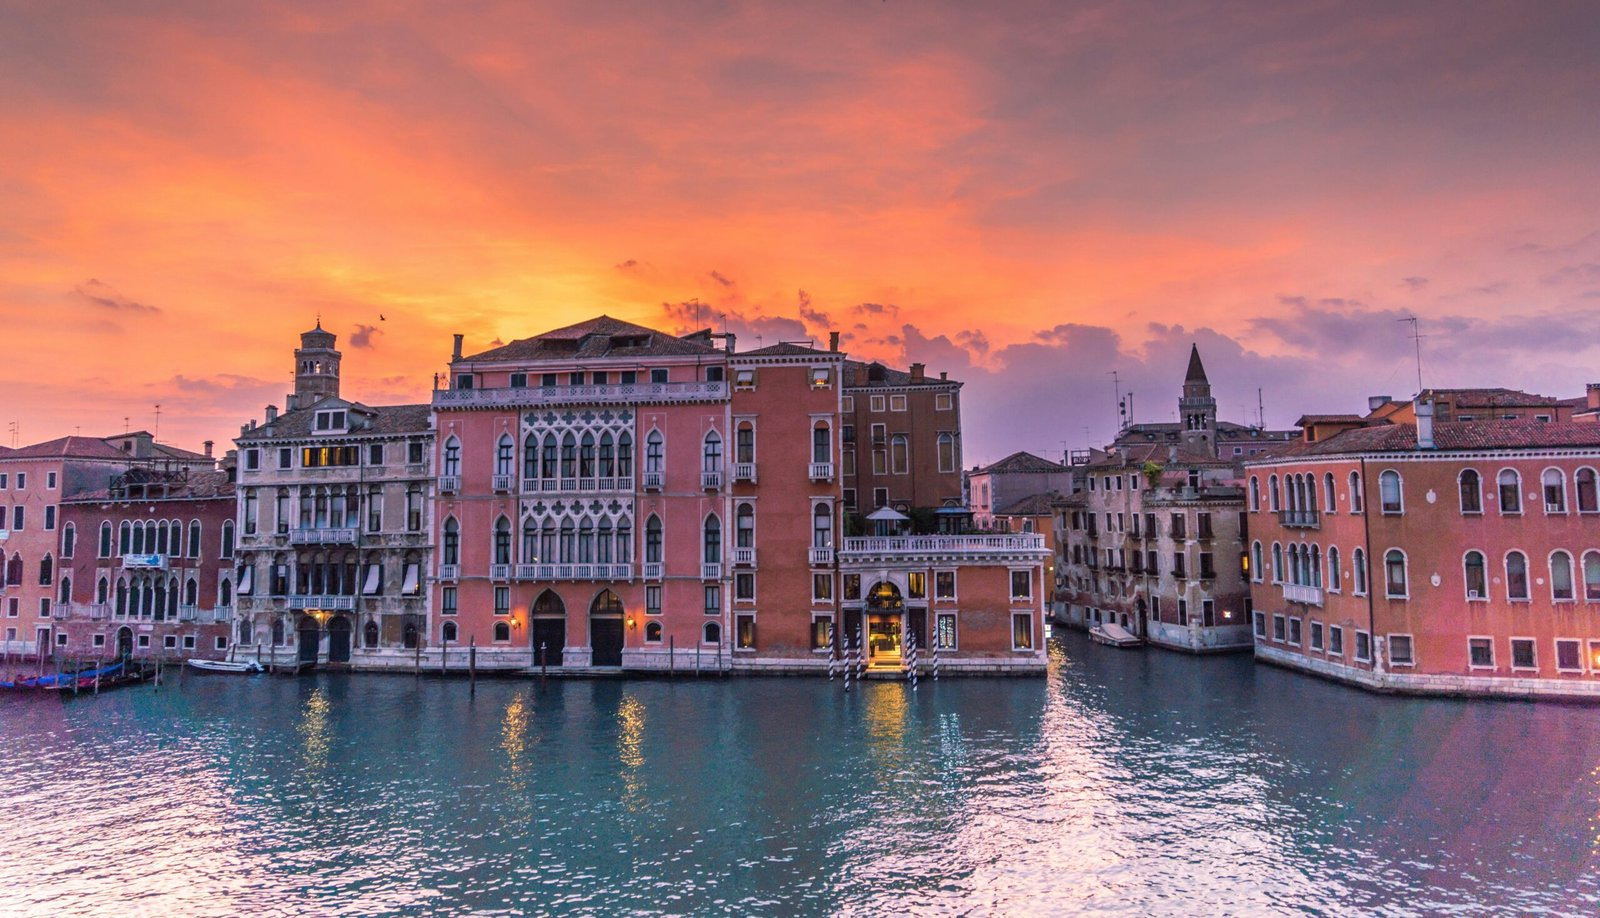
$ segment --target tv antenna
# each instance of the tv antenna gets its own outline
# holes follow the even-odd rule
[[[1414,342],[1417,378],[1417,390],[1419,396],[1423,389],[1420,343],[1424,336],[1420,334],[1419,325],[1419,320],[1415,315],[1395,320],[1402,323],[1409,323],[1411,327],[1411,336]]]

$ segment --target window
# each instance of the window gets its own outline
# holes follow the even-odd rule
[[[246,471],[254,471],[260,469],[260,450],[256,448],[249,448],[244,451],[244,462]]]
[[[75,524],[68,523],[63,527],[62,544],[62,559],[68,559],[73,558],[75,552],[76,530]],[[195,545],[197,550],[198,542],[191,543]],[[198,526],[197,521],[194,525]]]
[[[1482,512],[1481,478],[1475,470],[1466,469],[1459,475],[1459,491],[1460,509],[1463,514],[1478,514]]]
[[[824,367],[822,368],[813,368],[810,373],[810,384],[813,389],[825,389],[831,387],[831,370]]]
[[[832,518],[831,507],[827,504],[820,503],[815,505],[813,512],[813,548],[829,548],[833,547],[832,532]]]
[[[1398,514],[1403,512],[1402,486],[1399,473],[1393,470],[1386,470],[1380,474],[1380,511],[1385,514]]]
[[[459,565],[459,525],[453,517],[446,520],[443,531],[442,556],[442,563],[446,565]]]
[[[1597,478],[1596,471],[1591,468],[1578,469],[1575,478],[1577,497],[1577,508],[1579,513],[1591,513],[1600,512],[1600,494],[1597,494]]]
[[[706,622],[703,628],[702,637],[702,642],[706,644],[720,644],[720,625],[716,622]]]
[[[1314,621],[1310,623],[1310,640],[1309,645],[1311,649],[1318,651],[1324,651],[1324,627],[1322,623]]]
[[[648,585],[645,590],[645,613],[648,615],[660,615],[662,611],[661,601],[662,591],[660,585]]]
[[[1260,508],[1260,484],[1258,476],[1251,476],[1249,483],[1249,508],[1251,512],[1259,512]]]
[[[704,603],[704,613],[708,615],[719,615],[721,611],[720,585],[713,583],[704,585],[703,595]]]
[[[1575,598],[1573,577],[1572,560],[1571,555],[1564,551],[1558,550],[1551,554],[1549,563],[1551,576],[1552,599],[1556,601],[1570,601]]]
[[[1279,642],[1284,642],[1286,638],[1286,619],[1282,614],[1273,616],[1273,640]]]
[[[890,395],[890,410],[894,412],[905,412],[907,409],[907,400],[905,395],[900,394]]]
[[[1474,668],[1486,668],[1490,669],[1494,668],[1493,639],[1488,637],[1475,637],[1468,639],[1469,649],[1469,667]]]
[[[811,623],[810,636],[810,648],[814,651],[826,651],[831,649],[832,632],[833,624],[831,617],[823,616],[813,616]]]
[[[1556,651],[1556,666],[1558,671],[1581,671],[1582,667],[1580,641],[1572,639],[1557,639],[1555,643]]]
[[[907,597],[911,599],[927,599],[927,574],[922,571],[912,571],[907,573]]]
[[[876,413],[883,413],[886,409],[886,401],[884,396],[880,395],[870,395],[869,405],[870,411]]]
[[[658,564],[662,562],[662,524],[660,519],[653,514],[647,521],[646,528],[645,563]]]
[[[1302,619],[1296,618],[1288,618],[1288,634],[1287,643],[1296,646],[1301,645],[1302,635]]]
[[[452,435],[446,442],[444,448],[443,475],[447,477],[456,477],[460,476],[461,460],[461,447],[459,441]]]
[[[937,648],[941,650],[954,651],[958,649],[957,618],[956,612],[941,612],[936,615],[934,641]]]
[[[1360,548],[1355,548],[1352,553],[1352,572],[1354,583],[1354,595],[1365,595],[1368,591],[1368,574],[1364,550]]]
[[[415,465],[421,465],[424,461],[424,447],[422,443],[414,441],[408,444],[408,463]]]
[[[1254,633],[1256,637],[1262,638],[1266,638],[1266,618],[1265,613],[1259,612],[1255,612],[1253,615]]]
[[[1565,478],[1564,474],[1560,469],[1550,468],[1543,471],[1541,477],[1542,489],[1544,500],[1544,509],[1547,514],[1563,514],[1567,513]]]
[[[1473,550],[1467,552],[1464,557],[1464,567],[1466,598],[1470,600],[1487,601],[1487,583],[1485,557],[1481,552]]]
[[[947,393],[939,393],[935,395],[935,411],[947,411],[952,410],[953,404],[953,400],[951,394]]]
[[[1391,549],[1385,555],[1385,575],[1386,597],[1391,598],[1408,598],[1406,560],[1404,553],[1398,549]]]
[[[644,631],[644,639],[646,643],[651,643],[658,644],[662,642],[663,636],[663,630],[661,622],[657,621],[650,621],[646,623]]]
[[[1501,514],[1521,514],[1520,474],[1511,469],[1501,470],[1498,476],[1498,494]]]
[[[1033,649],[1033,618],[1031,614],[1021,613],[1012,615],[1012,650],[1017,651],[1028,651]]]
[[[1525,601],[1530,599],[1526,556],[1522,552],[1514,550],[1507,553],[1505,561],[1507,593],[1508,599],[1512,601]]]
[[[957,471],[957,462],[955,452],[955,439],[952,433],[942,431],[937,438],[937,447],[938,469],[940,473],[951,473]]]
[[[1030,600],[1032,596],[1031,572],[1024,570],[1015,570],[1010,573],[1011,587],[1011,596],[1013,600]]]
[[[735,601],[740,602],[753,602],[755,598],[755,586],[756,580],[754,572],[743,571],[734,573]]]
[[[811,462],[816,463],[827,463],[832,461],[831,436],[830,428],[826,422],[819,421],[814,424],[812,435],[812,451]]]
[[[1389,639],[1390,662],[1394,665],[1401,665],[1410,666],[1415,664],[1413,653],[1413,641],[1411,635],[1397,635],[1391,634]]]
[[[752,423],[745,421],[739,424],[736,430],[735,462],[742,464],[754,463],[754,429]]]
[[[454,622],[445,622],[441,628],[441,638],[444,643],[454,643],[458,642],[458,625]]]
[[[906,435],[897,433],[890,438],[890,459],[892,473],[898,475],[909,474],[909,441]]]
[[[498,616],[505,616],[510,614],[510,591],[509,587],[501,586],[494,587],[493,595],[494,599],[494,614]]]
[[[857,573],[848,573],[843,575],[843,598],[848,601],[859,601],[861,597],[861,575]]]
[[[1351,513],[1364,513],[1364,495],[1362,489],[1361,475],[1359,471],[1352,471],[1349,476],[1350,498]]]
[[[652,430],[647,437],[645,470],[647,474],[653,473],[659,475],[664,471],[664,438],[658,430]]]
[[[1323,511],[1326,513],[1332,513],[1336,512],[1336,494],[1334,477],[1331,472],[1325,474],[1324,479],[1324,506]]]
[[[935,599],[939,601],[955,601],[957,597],[956,588],[956,571],[935,571]]]
[[[493,627],[493,642],[502,644],[510,642],[510,626],[508,622],[502,621],[497,621]]]
[[[734,385],[735,391],[754,391],[756,387],[756,372],[752,369],[735,369]]]
[[[833,582],[831,573],[813,573],[813,602],[831,602],[833,594]]]
[[[502,435],[497,443],[495,472],[496,476],[510,476],[514,473],[515,453],[514,443],[508,435]]]
[[[57,489],[57,472],[53,471],[47,471],[46,476],[46,488],[49,490],[53,490]]]
[[[1537,669],[1535,642],[1533,638],[1512,638],[1510,642],[1512,653],[1512,669]]]
[[[652,384],[664,384],[668,382],[668,370],[665,368],[654,368],[650,370],[650,380]]]
[[[1371,658],[1371,637],[1369,633],[1364,631],[1357,631],[1355,635],[1356,640],[1355,645],[1355,652],[1354,656],[1357,661],[1364,662],[1370,662]]]
[[[1328,653],[1331,655],[1343,656],[1344,652],[1343,636],[1344,632],[1342,627],[1338,626],[1329,626],[1328,633]]]
[[[710,514],[705,520],[703,526],[703,562],[708,565],[721,564],[721,538],[720,519],[714,514]]]
[[[1600,601],[1600,551],[1589,550],[1583,556],[1582,563],[1585,588],[1585,600],[1592,602]]]

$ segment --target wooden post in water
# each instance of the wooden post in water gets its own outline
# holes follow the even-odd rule
[[[75,665],[73,668],[73,692],[74,696],[78,696],[80,687],[79,685],[80,681],[78,674],[81,670],[81,665]]]
[[[421,638],[419,633],[414,644],[415,660],[414,664],[415,670],[415,674],[420,677],[421,667],[420,663],[421,653]]]
[[[540,642],[538,646],[538,653],[541,684],[541,690],[545,685],[547,661],[546,656],[546,642]]]
[[[448,639],[441,638],[441,652],[440,673],[442,677],[447,674],[446,664],[448,649]]]
[[[700,675],[701,665],[701,644],[697,642],[695,652],[695,675],[697,679]]]
[[[669,636],[669,679],[675,677],[675,636]]]
[[[469,695],[475,695],[476,683],[476,656],[475,635],[469,638],[469,659],[468,663],[469,675]]]

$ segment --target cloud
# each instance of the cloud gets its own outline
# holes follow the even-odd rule
[[[709,277],[724,287],[732,287],[736,283],[716,270],[709,271]]]
[[[155,314],[161,311],[158,307],[138,302],[124,296],[111,286],[96,279],[92,278],[74,288],[74,293],[90,304],[106,310],[139,314]]]
[[[1401,284],[1412,291],[1419,291],[1428,284],[1430,278],[1419,276],[1409,276],[1401,279]]]
[[[357,349],[372,349],[375,345],[375,336],[383,334],[383,330],[374,325],[357,324],[355,331],[351,335],[349,342],[351,347]]]
[[[1277,300],[1280,305],[1298,308],[1305,308],[1308,304],[1308,300],[1305,296],[1278,295]]]
[[[830,316],[825,312],[813,308],[811,296],[803,289],[799,289],[798,294],[798,314],[808,325],[820,328],[826,328],[832,324]]]
[[[639,262],[635,259],[630,258],[618,263],[614,266],[617,270],[625,272],[635,268],[639,266]]]
[[[970,351],[981,358],[989,352],[990,343],[985,333],[980,330],[964,330],[956,333],[955,340]]]
[[[897,316],[900,312],[898,305],[872,302],[864,302],[851,307],[851,312],[857,315],[877,315],[891,317]]]

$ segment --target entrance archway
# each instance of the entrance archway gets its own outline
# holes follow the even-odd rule
[[[346,617],[341,615],[330,620],[328,624],[329,645],[328,658],[330,663],[349,663],[351,656],[352,634],[352,625]]]
[[[126,659],[132,656],[134,645],[134,638],[131,628],[124,626],[118,630],[116,638],[117,653],[118,657]]]
[[[301,617],[297,625],[298,645],[297,659],[302,663],[315,663],[318,658],[320,647],[321,630],[319,624],[314,617],[307,615]]]
[[[547,589],[537,597],[531,609],[532,626],[530,630],[531,646],[534,662],[549,666],[562,666],[565,639],[566,613],[562,598],[553,591]]]
[[[609,589],[604,589],[596,596],[590,607],[590,632],[593,666],[621,666],[624,640],[624,607],[619,597]]]
[[[905,608],[904,599],[898,587],[890,581],[879,581],[867,592],[865,601],[867,622],[866,641],[870,666],[899,667],[902,661],[903,615]]]

